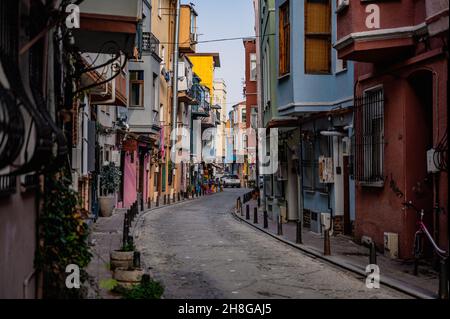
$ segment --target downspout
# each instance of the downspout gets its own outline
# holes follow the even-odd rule
[[[174,47],[173,66],[173,81],[172,85],[173,89],[172,106],[172,133],[171,131],[172,147],[171,152],[172,156],[171,160],[175,163],[176,153],[176,144],[178,135],[177,128],[177,113],[178,91],[178,71],[179,49],[179,35],[180,13],[180,0],[176,0],[176,6],[175,29]],[[172,174],[172,172],[169,173]]]

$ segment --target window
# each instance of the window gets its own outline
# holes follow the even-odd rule
[[[282,76],[288,74],[290,71],[290,24],[289,1],[288,1],[280,7],[279,14],[279,75]]]
[[[130,107],[144,107],[144,72],[142,71],[130,71],[129,76],[130,74],[130,82],[129,103]]]
[[[305,0],[305,73],[320,74],[327,74],[331,72],[331,11],[330,0]]]
[[[336,62],[336,73],[337,73],[347,70],[347,60],[337,59]]]
[[[242,117],[241,118],[242,123],[246,123],[246,109],[242,109],[241,114]]]
[[[257,79],[257,62],[256,55],[255,53],[251,53],[250,56],[250,81],[256,81]]]
[[[382,186],[384,181],[383,170],[384,142],[384,93],[382,88],[377,88],[365,91],[363,96],[355,99],[355,146],[356,172],[355,177],[356,181],[369,186]]]

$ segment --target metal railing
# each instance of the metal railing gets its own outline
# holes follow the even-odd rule
[[[16,191],[17,182],[16,180],[16,176],[0,176],[0,196],[10,195],[15,193]]]
[[[375,186],[382,185],[384,181],[383,168],[384,146],[384,95],[382,89],[366,92],[363,96],[355,98],[355,154],[355,178],[357,182],[370,186]]]
[[[155,54],[159,57],[159,50],[160,42],[159,40],[153,33],[149,32],[143,32],[142,35],[142,51],[146,53],[151,53]]]

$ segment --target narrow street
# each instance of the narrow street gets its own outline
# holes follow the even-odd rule
[[[233,189],[227,189],[222,193],[154,211],[145,214],[135,234],[136,243],[142,254],[143,260],[153,276],[165,286],[165,298],[202,298],[379,298],[406,298],[406,296],[385,287],[378,289],[366,289],[364,278],[360,278],[305,255],[298,251],[263,234],[236,220],[230,213],[234,206],[235,200],[244,191]]]

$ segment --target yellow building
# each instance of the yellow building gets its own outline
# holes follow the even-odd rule
[[[193,64],[193,70],[201,79],[201,84],[209,88],[211,95],[211,99],[210,103],[213,104],[214,88],[214,72],[216,68],[220,67],[220,57],[219,53],[197,53],[193,54],[187,54],[187,55]]]

